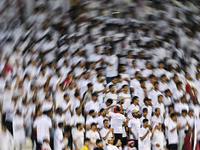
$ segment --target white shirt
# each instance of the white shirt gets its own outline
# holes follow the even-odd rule
[[[133,79],[132,81],[131,79],[130,86],[130,87],[136,89],[140,87],[140,83],[137,79]]]
[[[150,120],[152,116],[152,108],[149,104],[148,106],[144,105],[143,105],[141,109],[139,110],[141,110],[140,114],[142,114],[143,109],[146,108],[148,109],[147,119],[149,119]]]
[[[164,104],[162,103],[158,103],[158,102],[153,106],[154,110],[153,110],[155,113],[155,109],[158,108],[160,109],[160,114],[164,119],[165,107],[164,109]]]
[[[156,121],[162,124],[163,124],[163,116],[162,118],[160,114],[158,118],[155,114],[151,119],[151,124],[152,126],[155,121]]]
[[[182,110],[187,110],[187,112],[189,112],[189,108],[188,104],[179,102],[180,103],[175,103],[174,106],[175,107],[174,110],[175,112],[181,114],[182,112]]]
[[[25,144],[26,140],[25,139],[25,134],[24,125],[23,127],[24,123],[24,120],[22,116],[21,117],[17,115],[15,115],[13,119],[13,136],[15,144]]]
[[[149,132],[145,138],[144,138],[142,142],[141,137],[142,137],[147,133],[148,129],[147,127],[146,130],[143,126],[142,128],[140,128],[139,132],[139,136],[138,145],[139,149],[137,150],[150,150],[151,148],[151,144],[150,140],[151,132]]]
[[[152,150],[165,150],[164,146],[166,145],[166,142],[164,134],[162,131],[155,129],[157,130],[153,133],[152,144]],[[159,144],[160,146],[161,147],[157,147],[156,144]]]
[[[109,116],[111,116],[111,128],[114,128],[114,133],[122,134],[122,126],[123,124],[126,120],[125,116],[119,113],[117,113],[109,112]]]
[[[100,91],[104,89],[104,87],[103,83],[95,82],[93,85],[93,92],[98,91]],[[105,94],[103,92],[99,92],[101,93],[98,93],[98,101],[99,103],[103,103],[103,99]]]
[[[91,101],[87,102],[85,106],[85,111],[89,112],[91,110],[95,110],[97,113],[99,110],[99,106],[100,106],[99,102],[96,101],[95,103],[92,99]]]
[[[192,130],[194,126],[194,117],[192,115],[190,118],[189,114],[187,117],[186,115],[186,118],[191,128]]]
[[[34,122],[33,127],[36,128],[37,134],[37,141],[41,143],[43,143],[43,141],[46,137],[49,141],[50,139],[49,130],[52,126],[52,124],[51,120],[48,116],[44,115],[40,115],[42,116],[37,117],[35,121]]]
[[[159,89],[158,87],[159,91],[163,92],[168,89],[168,87],[167,83],[163,82],[165,83],[159,82]]]
[[[130,126],[131,130],[135,136],[135,140],[138,140],[139,136],[140,124],[140,119],[138,118],[134,118],[130,120],[129,119],[128,126],[129,128]],[[130,139],[134,139],[132,134],[130,134]]]
[[[104,144],[104,150],[106,147],[106,140],[103,139],[107,134],[109,131],[108,127],[107,129],[103,128],[100,130],[100,134],[102,138],[103,146]],[[113,137],[112,132],[110,132],[107,137]]]
[[[131,105],[127,107],[126,112],[128,118],[131,119],[133,118],[132,113],[133,110],[135,109],[139,111],[140,109],[138,105],[131,104]]]
[[[144,91],[140,86],[139,88],[135,89],[134,94],[134,96],[138,96],[139,100],[139,104],[140,106],[144,105],[145,92]]]
[[[64,144],[63,139],[64,138],[63,135],[62,129],[61,129],[58,127],[57,127],[54,134],[54,149],[57,150],[62,150],[64,148]]]
[[[109,98],[113,100],[113,104],[111,105],[116,105],[117,103],[117,101],[118,95],[114,93],[113,95],[110,91],[109,93],[106,94],[104,102],[105,101],[106,102],[108,98],[109,100]]]
[[[129,105],[130,107],[131,101],[131,95],[130,94],[126,94],[123,92],[124,93],[119,93],[119,96],[122,96],[124,99],[124,103],[123,106],[125,110]]]
[[[153,105],[156,103],[159,95],[163,95],[162,94],[161,92],[157,90],[158,91],[153,90],[149,92],[148,97],[149,98],[151,99]]]
[[[91,130],[87,131],[86,136],[86,137],[90,139],[90,141],[96,143],[96,140],[101,138],[100,137],[100,136],[98,132],[97,131],[93,132],[94,131]],[[95,145],[91,144],[91,150],[93,150],[95,147]]]
[[[81,150],[81,149],[84,144],[84,134],[83,130],[80,131],[76,129],[76,131],[75,129],[73,134],[72,132],[73,140],[76,140],[76,143],[79,150]]]
[[[179,117],[178,117],[177,121],[178,119],[178,124],[181,124],[181,127],[185,126],[187,124],[187,120],[186,117],[181,116]],[[189,129],[188,128],[188,126],[187,126],[183,128],[178,130],[178,132],[179,138],[180,138],[184,139],[185,135],[185,130]]]
[[[177,123],[172,120],[170,120],[168,124],[168,140],[169,144],[177,144],[179,140],[178,139],[177,129],[176,128],[173,132],[169,132],[178,125],[177,124]]]
[[[113,56],[108,56],[106,59],[106,61],[110,63],[111,64],[113,65],[111,66],[108,65],[106,68],[106,77],[110,77],[117,76],[118,72],[118,57],[115,55],[111,55]]]
[[[107,146],[107,150],[120,150],[114,145],[108,144]]]
[[[9,150],[13,149],[14,146],[14,142],[13,137],[9,131],[7,130],[6,129],[6,133],[1,131],[0,134],[0,149],[3,150]]]

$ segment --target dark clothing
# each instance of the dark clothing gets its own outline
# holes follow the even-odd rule
[[[177,144],[170,144],[169,146],[169,150],[177,150],[178,146]]]
[[[122,143],[122,134],[114,134],[115,136],[114,146],[116,144],[119,139]]]
[[[93,149],[96,150],[104,150],[102,147],[98,148],[97,146],[96,148]]]

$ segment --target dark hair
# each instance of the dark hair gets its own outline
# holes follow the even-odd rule
[[[155,78],[155,75],[151,74],[149,77],[151,80],[151,78]]]
[[[94,110],[90,110],[89,112],[89,116],[90,115],[96,111]]]
[[[176,113],[172,113],[171,116],[171,118],[175,117],[177,114]]]
[[[88,83],[87,86],[89,88],[93,86],[93,84],[92,83]]]
[[[97,78],[101,77],[103,75],[97,75]]]
[[[140,71],[136,71],[135,74],[135,76],[140,73]]]
[[[90,139],[89,138],[85,138],[84,140],[84,144],[86,142],[90,142]]]
[[[68,95],[69,94],[65,93],[63,97],[64,97],[64,100]]]
[[[143,112],[148,112],[148,109],[147,108],[143,108]]]
[[[108,98],[106,102],[108,103],[111,103],[112,105],[113,101],[113,100],[109,98],[109,100]]]
[[[138,96],[134,96],[132,99],[132,104],[138,97]]]
[[[143,119],[143,123],[148,122],[148,119]]]
[[[109,85],[109,89],[110,89],[115,85],[111,84],[113,85]]]
[[[104,124],[107,120],[108,122],[108,119],[104,119],[103,122]]]
[[[155,111],[156,113],[158,109],[159,109],[161,108],[156,108]]]
[[[100,143],[101,142],[103,141],[99,139],[96,140],[96,145]]]
[[[157,80],[155,83],[154,81],[154,87],[156,84],[160,84],[159,83]]]
[[[124,88],[127,86],[129,85],[127,85],[126,84],[121,87]]]
[[[164,96],[160,94],[159,96],[158,94],[158,98],[161,97],[162,97]]]
[[[100,113],[104,111],[106,109],[103,108],[101,109],[100,109],[99,113],[100,111]]]
[[[165,93],[170,92],[170,89],[166,89],[168,90],[165,90]]]
[[[176,84],[177,88],[179,85],[182,85],[182,82],[180,81]]]
[[[77,123],[76,125],[77,129],[80,125],[81,127],[81,123]]]
[[[77,90],[74,95],[76,97],[78,97],[80,94]]]
[[[59,128],[63,127],[64,123],[63,125],[63,122],[59,122],[61,123],[58,123],[58,127],[61,127]]]
[[[184,109],[183,108],[182,113],[186,113],[187,115],[187,110]]]
[[[166,76],[167,75],[163,74],[162,73],[161,78],[166,77]]]

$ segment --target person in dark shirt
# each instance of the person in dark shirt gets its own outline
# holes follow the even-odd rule
[[[97,138],[96,143],[97,147],[93,149],[96,150],[104,150],[103,147],[103,145],[102,140],[98,139]]]

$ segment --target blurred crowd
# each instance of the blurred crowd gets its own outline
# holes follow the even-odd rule
[[[159,150],[198,150],[200,141],[200,64],[199,60],[200,54],[200,1],[192,0],[94,0],[89,1],[83,0],[0,0],[0,111],[1,117],[0,150],[21,150],[25,147],[27,138],[32,140],[32,150]]]

